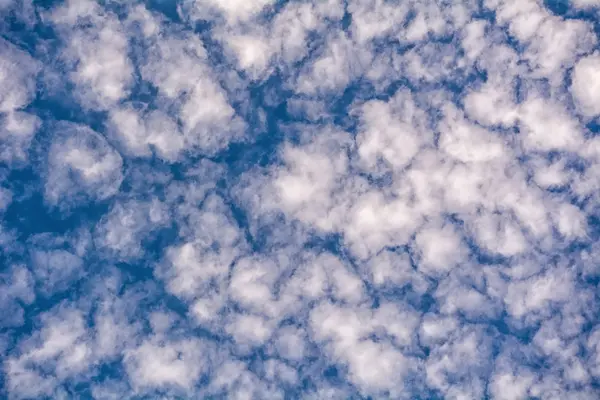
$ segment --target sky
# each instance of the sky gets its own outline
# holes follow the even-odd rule
[[[600,393],[600,0],[129,0],[0,0],[0,399],[382,399],[597,400]]]

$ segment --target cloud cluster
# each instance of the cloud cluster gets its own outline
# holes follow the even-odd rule
[[[596,287],[600,281],[600,116],[598,31],[600,2],[588,0],[554,2],[537,0],[433,1],[349,0],[345,1],[199,0],[136,2],[65,0],[46,5],[26,0],[0,2],[0,396],[10,399],[66,398],[123,399],[147,398],[318,399],[374,398],[521,399],[597,399],[600,395],[600,301]]]

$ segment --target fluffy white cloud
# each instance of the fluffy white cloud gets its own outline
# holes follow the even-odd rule
[[[185,142],[174,120],[159,110],[147,113],[139,112],[132,107],[124,107],[111,113],[110,123],[118,140],[122,142],[127,151],[137,156],[149,156],[154,148],[158,155],[168,160],[176,159],[179,154],[183,149]]]
[[[136,348],[129,351],[125,354],[125,366],[131,382],[135,390],[141,390],[147,387],[158,388],[173,386],[187,390],[191,390],[205,368],[203,361],[207,351],[203,348],[201,341],[189,340],[173,341],[146,340]]]
[[[7,311],[0,317],[0,325],[4,328],[17,327],[24,324],[24,315],[22,304],[31,304],[35,299],[35,293],[33,289],[31,272],[23,266],[19,265],[14,265],[0,275],[0,288],[2,288],[2,293],[0,296],[0,306]]]
[[[378,165],[382,162],[389,164],[393,170],[400,170],[406,166],[423,146],[431,143],[431,136],[423,126],[424,116],[408,93],[398,92],[390,102],[374,101],[368,102],[362,106],[360,112],[364,126],[357,138],[358,154],[366,169],[378,171],[383,167]]]
[[[250,1],[232,0],[223,2],[215,0],[197,0],[192,2],[193,4],[193,9],[192,14],[198,18],[209,18],[214,11],[224,16],[228,23],[235,23],[245,21],[255,16],[266,7],[274,3],[274,0],[254,0]]]
[[[320,57],[313,63],[309,69],[299,76],[296,90],[300,93],[311,94],[335,90],[340,90],[347,86],[355,77],[360,74],[366,64],[370,63],[370,54],[359,47],[354,47],[352,42],[345,33],[332,34],[333,37],[328,41],[328,46]]]
[[[51,396],[56,388],[63,380],[84,372],[90,367],[92,351],[87,340],[88,333],[82,313],[76,309],[62,308],[42,315],[42,329],[34,334],[32,340],[24,343],[21,355],[17,357],[10,357],[5,360],[5,368],[8,387],[17,397],[28,398],[42,396]]]
[[[4,113],[23,108],[32,101],[36,91],[35,78],[41,67],[40,63],[24,52],[20,50],[10,43],[3,39],[0,43],[0,87],[2,87],[2,95],[0,102],[0,112]]]
[[[226,147],[231,140],[239,136],[246,125],[235,113],[228,101],[227,95],[219,84],[207,61],[206,51],[203,44],[196,35],[186,34],[182,37],[165,33],[166,37],[156,43],[155,38],[150,42],[147,58],[140,67],[142,79],[152,83],[158,90],[159,96],[164,97],[165,106],[173,102],[177,103],[175,116],[186,146],[194,146],[206,152],[211,153]],[[164,143],[160,137],[165,134],[164,129],[154,125],[147,125],[146,134],[127,131],[121,132],[125,140],[131,135],[143,135],[152,138],[150,144],[156,145],[160,151],[168,155],[177,150],[177,142]],[[135,115],[116,114],[116,118],[127,118],[133,129],[138,131],[142,128],[136,128]],[[163,119],[168,126],[169,122],[158,114],[154,114]],[[157,129],[156,134],[151,131]]]
[[[40,120],[37,116],[21,111],[25,107],[36,97],[36,78],[41,68],[41,63],[3,38],[0,42],[0,89],[1,93],[0,98],[0,162],[11,164],[21,164],[29,159],[27,153],[31,142],[40,124]]]
[[[600,62],[600,56],[593,54],[579,60],[573,69],[572,78],[571,91],[581,114],[592,117],[600,114],[600,106],[598,106],[597,90],[598,80],[596,76]]]
[[[572,1],[559,12],[540,0],[432,1],[339,0],[290,2],[191,0],[137,4],[70,0],[48,7],[22,0],[4,6],[0,29],[0,315],[3,384],[0,396],[12,399],[50,397],[132,398],[301,398],[598,399],[600,335],[597,331],[598,227],[600,192],[600,140],[597,136],[595,70],[599,65],[592,19],[596,3],[589,0]]]
[[[133,200],[122,203],[116,203],[111,210],[96,227],[95,236],[95,244],[100,249],[104,249],[113,254],[119,259],[125,260],[134,259],[142,255],[142,241],[153,231],[167,225],[169,217],[169,212],[166,206],[156,198],[146,202]]]
[[[133,79],[134,68],[128,56],[128,39],[117,17],[101,7],[95,1],[85,0],[83,1],[69,1],[53,10],[49,17],[61,32],[66,45],[63,55],[66,62],[73,67],[68,76],[78,89],[77,96],[85,107],[104,109],[110,108],[128,95]],[[84,19],[87,24],[87,28],[81,29],[81,23]]]
[[[90,200],[103,200],[116,194],[122,181],[122,158],[107,142],[104,137],[85,126],[62,122],[58,122],[52,128],[53,136],[49,151],[45,187],[45,199],[52,206],[61,206],[61,200],[66,200],[66,204],[75,204]]]
[[[365,393],[386,393],[395,398],[402,393],[404,374],[415,362],[398,351],[389,343],[370,340],[367,335],[372,332],[374,319],[370,311],[363,309],[355,310],[336,306],[332,304],[324,303],[311,312],[310,325],[317,340],[329,342],[327,347],[336,362],[348,367],[348,378]]]

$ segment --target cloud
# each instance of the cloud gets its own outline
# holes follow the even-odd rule
[[[59,122],[54,125],[52,130],[54,134],[49,152],[44,194],[47,202],[50,206],[58,206],[62,204],[75,204],[89,200],[96,201],[106,199],[116,194],[122,181],[122,158],[106,141],[104,137],[95,132],[88,127],[65,122]],[[62,199],[67,199],[67,203],[61,203]]]
[[[574,0],[573,5],[579,8],[586,9],[596,7],[600,5],[597,0]]]
[[[579,60],[573,70],[571,91],[578,106],[578,109],[583,115],[591,117],[598,115],[600,111],[597,107],[597,102],[594,96],[594,87],[595,83],[594,74],[595,68],[600,62],[600,58],[596,55],[590,55]]]
[[[76,95],[84,106],[99,109],[105,109],[127,97],[129,89],[132,83],[134,70],[127,54],[128,50],[128,41],[118,20],[115,15],[101,8],[96,2],[86,0],[81,2],[69,1],[51,11],[49,18],[61,32],[65,42],[65,48],[62,55],[67,65],[71,66],[68,76],[78,90]],[[86,21],[88,27],[81,30],[81,21]]]
[[[104,249],[110,254],[114,254],[117,259],[128,260],[135,259],[143,254],[142,241],[148,237],[152,232],[168,225],[169,213],[167,207],[155,198],[148,201],[138,201],[134,200],[116,203],[103,219],[96,227],[94,243],[99,250]]]
[[[0,322],[3,328],[17,327],[24,324],[24,313],[22,304],[31,304],[35,299],[35,293],[32,287],[32,277],[30,272],[24,265],[13,265],[7,271],[3,272],[1,281],[3,290],[0,299],[3,309],[6,310]]]
[[[40,120],[37,116],[22,111],[36,96],[36,78],[41,68],[41,63],[6,40],[2,39],[0,43],[0,86],[2,93],[0,100],[0,136],[1,140],[0,147],[0,161],[12,165],[24,164],[28,159],[28,149],[34,136],[40,125]]]
[[[161,344],[150,341],[145,341],[138,347],[127,352],[125,359],[126,370],[135,390],[139,390],[145,387],[158,388],[172,386],[190,390],[199,376],[203,369],[203,358],[207,356],[200,342],[191,340]]]
[[[147,57],[140,65],[141,78],[152,84],[158,91],[158,102],[166,106],[172,103],[175,109],[173,117],[176,118],[185,145],[196,147],[209,154],[226,147],[230,141],[241,136],[246,124],[238,117],[228,101],[227,95],[217,80],[217,76],[207,64],[207,54],[202,41],[196,36],[190,34],[172,35],[167,34],[165,40],[152,41],[147,52]],[[168,153],[174,151],[163,146],[172,147],[175,143],[168,145],[157,142],[159,150]],[[165,133],[159,128],[159,136]],[[158,128],[154,123],[150,129]]]
[[[33,336],[33,340],[25,344],[20,356],[7,359],[5,363],[5,368],[7,375],[8,389],[22,397],[33,397],[46,395],[51,395],[55,389],[63,380],[85,372],[88,368],[93,352],[86,341],[87,331],[82,313],[75,309],[63,308],[53,312],[42,315],[42,329]],[[36,367],[43,371],[36,371]]]
[[[230,2],[219,2],[215,0],[197,0],[192,2],[193,4],[193,9],[192,13],[198,18],[205,18],[209,16],[211,11],[223,15],[229,24],[233,23],[246,21],[255,16],[265,8],[273,3],[273,0],[254,0],[250,2],[234,0]]]
[[[182,0],[126,3],[70,0],[46,5],[28,1],[0,2],[0,234],[0,397],[10,399],[87,397],[97,399],[162,398],[302,398],[597,399],[600,367],[598,319],[600,146],[595,78],[599,55],[595,33],[597,2],[582,0],[559,4],[534,0],[436,1],[333,0],[314,2]]]

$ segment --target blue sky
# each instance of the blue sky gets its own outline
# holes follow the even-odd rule
[[[598,399],[600,395],[600,242],[600,1],[484,0],[325,0],[321,1],[237,0],[64,1],[0,0],[0,397],[10,399],[499,399]]]

